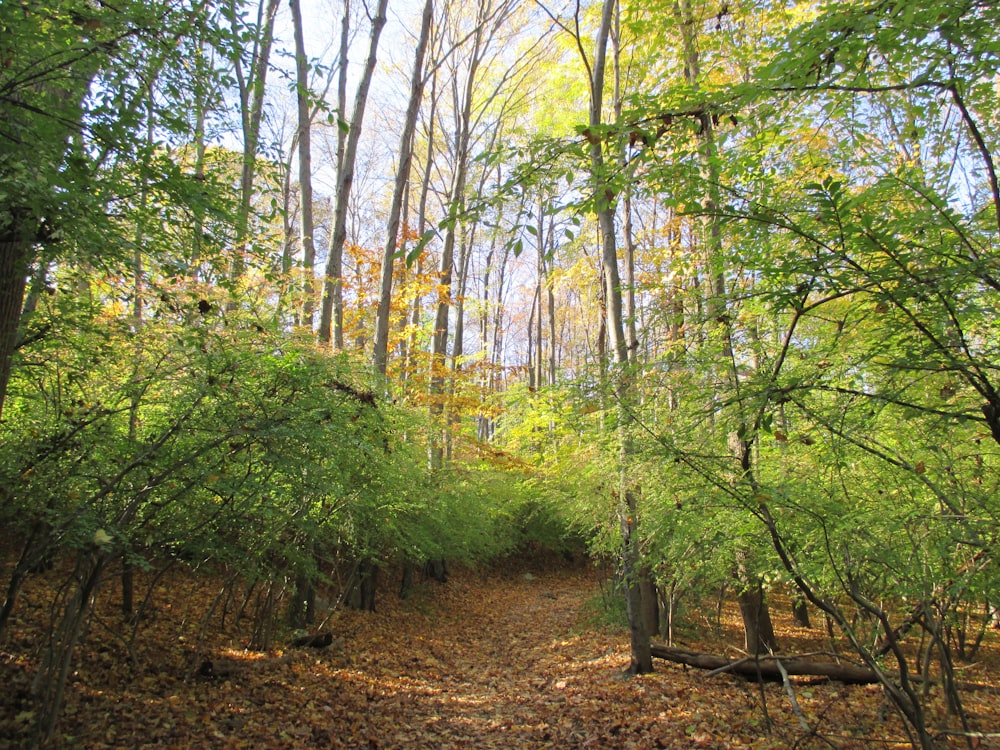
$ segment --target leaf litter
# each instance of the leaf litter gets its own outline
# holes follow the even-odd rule
[[[264,654],[244,650],[245,633],[209,629],[202,651],[219,667],[213,675],[192,674],[190,665],[200,619],[217,593],[203,575],[175,576],[164,583],[155,613],[136,641],[136,666],[131,666],[113,623],[115,614],[99,612],[88,643],[79,653],[54,747],[182,749],[304,748],[486,748],[714,748],[909,747],[903,729],[876,689],[804,680],[795,682],[797,702],[809,727],[806,731],[781,685],[757,685],[727,674],[706,677],[706,673],[657,660],[654,674],[630,678],[622,673],[629,656],[626,635],[619,629],[593,625],[584,613],[599,591],[598,571],[588,566],[523,567],[455,572],[447,584],[424,583],[410,601],[383,593],[376,612],[337,611],[329,623],[336,637],[328,649],[282,649]],[[35,666],[41,607],[28,604],[28,615],[19,617],[9,642],[0,647],[0,676],[9,688],[0,701],[0,748],[21,748],[33,716],[27,692]],[[978,682],[995,688],[963,695],[967,712],[980,733],[1000,730],[996,637],[991,637],[978,664],[968,666]],[[719,652],[740,644],[737,614],[728,610],[720,628],[691,628],[685,646]],[[788,651],[807,652],[825,649],[823,632],[794,630],[775,612],[780,638]],[[934,725],[955,726],[942,701],[932,702]],[[975,747],[1000,747],[994,738],[976,738]],[[952,736],[946,746],[965,747],[965,740]]]

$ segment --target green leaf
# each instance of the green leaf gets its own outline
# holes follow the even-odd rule
[[[437,233],[433,230],[426,230],[423,234],[413,249],[406,254],[405,261],[406,268],[410,268],[420,255],[428,243]]]

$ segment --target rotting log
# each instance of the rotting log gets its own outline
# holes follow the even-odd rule
[[[652,657],[663,659],[714,672],[729,672],[749,679],[782,682],[782,674],[776,663],[779,659],[788,675],[821,677],[849,684],[873,684],[879,681],[874,671],[855,665],[816,661],[799,657],[782,657],[771,655],[762,655],[756,659],[749,657],[737,660],[732,660],[723,656],[698,653],[674,647],[652,645]]]

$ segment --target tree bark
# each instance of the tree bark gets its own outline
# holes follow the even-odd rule
[[[658,590],[655,579],[648,567],[644,566],[640,572],[639,582],[642,606],[642,616],[647,634],[651,636],[660,632],[660,611]]]
[[[783,677],[777,665],[778,657],[762,656],[756,659],[750,657],[738,660],[732,660],[723,656],[702,654],[678,648],[659,645],[652,645],[651,652],[654,657],[702,669],[717,671],[724,671],[743,676],[749,679],[781,682]],[[848,684],[875,684],[879,682],[878,675],[870,669],[853,665],[814,661],[796,657],[780,658],[782,665],[789,675],[825,677]]]
[[[400,154],[388,222],[386,242],[383,253],[374,345],[373,362],[375,371],[384,378],[387,369],[392,287],[392,274],[397,245],[401,210],[412,163],[414,134],[425,81],[423,68],[430,32],[433,13],[433,0],[425,0],[410,86],[410,93],[403,131],[400,141]]]
[[[757,578],[752,583],[748,583],[744,589],[738,595],[738,600],[744,625],[745,637],[745,647],[747,652],[755,656],[762,654],[773,653],[778,649],[774,631],[762,585]]]
[[[280,0],[266,0],[261,0],[258,12],[258,25],[261,31],[255,41],[249,81],[245,78],[238,54],[235,60],[235,68],[240,90],[243,148],[240,187],[240,202],[235,224],[234,253],[230,266],[231,280],[235,282],[241,278],[245,270],[253,187],[256,173],[256,164],[267,77],[275,20]]]
[[[363,126],[365,110],[376,63],[378,46],[381,33],[386,23],[387,0],[379,0],[372,23],[368,54],[356,92],[354,107],[342,159],[338,165],[337,190],[334,211],[334,222],[325,274],[318,337],[322,343],[331,343],[336,350],[344,347],[343,331],[343,304],[342,271],[343,251],[346,240],[346,223],[349,200],[353,182],[357,151]],[[346,66],[346,59],[342,59],[341,64]]]
[[[302,16],[299,0],[289,0],[292,18],[295,43],[296,69],[298,166],[300,194],[300,244],[302,252],[302,302],[300,323],[311,331],[314,321],[314,312],[316,291],[314,230],[311,143],[311,129],[312,115],[309,97],[309,67],[305,47]]]
[[[13,359],[17,344],[27,277],[30,243],[17,235],[25,233],[23,227],[16,226],[11,228],[5,236],[0,237],[0,418],[2,418],[3,408],[13,367]]]
[[[810,619],[808,605],[805,599],[800,597],[795,597],[792,602],[792,611],[794,626],[802,628],[811,628],[811,624]]]
[[[638,517],[638,500],[626,474],[632,451],[630,433],[631,412],[629,405],[633,390],[629,368],[628,346],[625,337],[622,293],[618,261],[614,217],[616,196],[606,181],[602,138],[596,137],[602,123],[603,95],[608,42],[617,0],[605,0],[598,34],[592,71],[589,124],[592,134],[590,138],[590,159],[597,214],[601,234],[603,279],[606,310],[607,333],[614,358],[612,385],[618,407],[619,455],[618,512],[622,538],[622,568],[626,594],[626,607],[630,636],[631,659],[628,671],[633,674],[650,673],[653,669],[648,632],[642,616],[642,597],[639,583],[640,543],[637,525]]]

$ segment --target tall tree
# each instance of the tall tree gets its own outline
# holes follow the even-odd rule
[[[257,168],[258,153],[264,110],[267,75],[269,71],[276,15],[280,4],[279,0],[259,0],[255,31],[251,37],[252,42],[248,58],[249,71],[245,68],[243,41],[246,37],[241,28],[240,11],[236,3],[230,0],[230,13],[234,23],[233,33],[234,45],[231,52],[235,75],[239,86],[240,116],[243,144],[240,183],[240,201],[235,223],[234,252],[231,264],[231,281],[236,284],[245,272],[250,226],[251,212]]]
[[[42,249],[53,244],[59,234],[58,192],[70,158],[77,149],[74,141],[84,128],[86,101],[96,73],[113,57],[114,48],[105,46],[110,36],[106,28],[114,24],[120,31],[122,22],[113,11],[93,9],[89,15],[77,21],[69,9],[48,13],[48,9],[27,5],[20,12],[9,9],[1,16],[0,53],[5,61],[0,76],[0,168],[6,188],[0,207],[0,412],[1,416],[18,339],[27,278]]]
[[[343,329],[343,292],[342,283],[343,253],[347,235],[347,216],[351,191],[354,179],[358,147],[363,129],[365,111],[376,63],[380,37],[387,20],[386,15],[388,0],[380,0],[371,19],[371,30],[368,53],[357,87],[347,135],[341,155],[339,145],[333,224],[324,281],[318,336],[321,342],[331,343],[336,350],[344,347]],[[348,36],[348,3],[345,3],[341,50],[341,72],[339,91],[346,85],[346,40]]]
[[[31,2],[3,8],[0,18],[0,139],[0,174],[5,187],[0,202],[0,416],[3,409],[23,321],[27,276],[44,277],[44,267],[58,257],[123,257],[121,244],[98,239],[110,220],[109,206],[134,188],[121,183],[113,167],[133,161],[144,139],[138,126],[147,102],[134,82],[154,79],[156,69],[186,70],[179,60],[191,49],[185,42],[192,35],[218,43],[226,35],[212,22],[214,6],[208,3],[139,3],[52,5]],[[171,120],[169,129],[182,129],[180,120]],[[181,188],[177,181],[162,183]]]
[[[316,292],[315,285],[315,251],[314,236],[311,135],[312,127],[312,109],[309,92],[309,63],[305,47],[302,13],[299,0],[289,0],[292,17],[295,43],[298,164],[300,199],[300,244],[302,252],[302,300],[301,324],[312,330]]]
[[[608,43],[618,0],[605,0],[596,39],[594,58],[590,79],[589,135],[593,198],[600,228],[602,269],[608,335],[613,356],[612,387],[617,404],[619,441],[619,520],[622,537],[622,563],[630,637],[631,657],[629,672],[635,674],[649,673],[653,670],[649,636],[643,616],[640,570],[639,510],[636,492],[629,474],[629,465],[632,459],[633,388],[628,343],[625,334],[624,308],[615,223],[615,205],[618,197],[608,178],[603,149],[603,97]]]
[[[387,236],[382,258],[378,304],[376,317],[373,362],[375,371],[384,377],[387,368],[391,305],[393,268],[399,242],[399,230],[401,210],[409,182],[413,154],[415,130],[425,83],[424,60],[431,33],[431,24],[433,17],[433,0],[425,0],[415,54],[407,109],[400,141],[397,170],[387,226]]]
[[[494,11],[489,0],[480,0],[476,6],[474,24],[469,40],[468,65],[463,82],[453,80],[453,96],[457,121],[453,147],[454,159],[452,175],[447,193],[449,215],[445,223],[445,234],[439,263],[437,292],[438,296],[435,307],[434,327],[431,342],[430,381],[430,412],[433,420],[440,421],[443,415],[447,377],[447,363],[449,332],[449,319],[453,301],[452,285],[455,267],[455,249],[464,210],[472,134],[474,97],[478,69],[482,62],[486,46],[487,22]],[[443,466],[445,446],[444,426],[439,424],[429,447],[429,464],[434,470]]]

